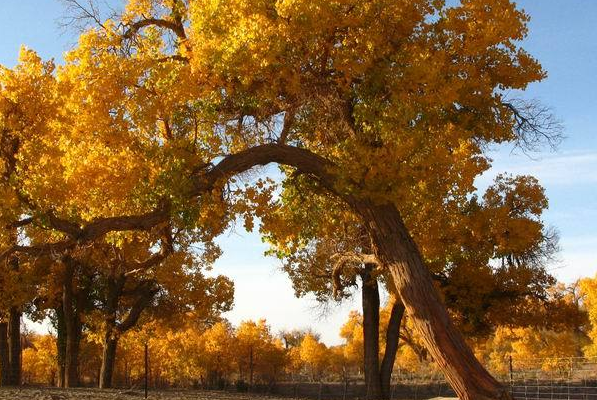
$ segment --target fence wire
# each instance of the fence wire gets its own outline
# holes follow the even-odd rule
[[[597,400],[597,357],[534,358],[519,359],[506,356],[497,361],[490,364],[495,368],[490,368],[490,372],[506,386],[509,387],[512,397],[517,400]],[[399,369],[393,374],[393,382],[399,386],[411,388],[414,392],[408,397],[416,400],[429,398],[428,389],[421,393],[416,393],[420,387],[436,387],[438,391],[437,395],[449,396],[453,394],[440,371],[430,365],[415,372],[404,372]]]
[[[509,374],[507,381],[510,387],[512,396],[516,399],[525,400],[597,400],[597,357],[568,357],[566,358],[535,358],[520,360],[510,358],[508,368]]]

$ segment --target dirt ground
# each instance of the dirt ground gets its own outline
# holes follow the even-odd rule
[[[132,391],[115,389],[109,390],[104,390],[93,388],[61,389],[59,388],[39,388],[0,388],[0,400],[108,400],[125,400],[144,399],[144,394],[142,390],[136,390]],[[194,391],[189,390],[185,391],[151,391],[150,389],[148,399],[173,400],[252,400],[258,399],[269,400],[282,400],[279,398],[251,394],[232,393],[226,392]]]
[[[103,389],[89,388],[64,389],[49,387],[25,387],[23,388],[0,388],[0,400],[112,400],[144,400],[144,390]],[[268,396],[267,395],[214,391],[180,390],[157,391],[150,390],[148,394],[148,399],[159,400],[289,400],[289,398]],[[459,400],[454,398],[437,397],[429,400]]]

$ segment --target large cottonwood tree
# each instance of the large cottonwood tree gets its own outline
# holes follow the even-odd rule
[[[433,285],[431,276],[402,216],[416,206],[432,218],[446,197],[470,191],[474,178],[489,167],[488,144],[512,142],[529,147],[552,134],[553,122],[541,107],[509,101],[505,93],[545,77],[540,65],[517,45],[525,35],[527,16],[508,0],[465,0],[451,7],[438,0],[243,1],[131,0],[120,18],[103,21],[86,31],[57,74],[27,51],[21,69],[28,72],[24,80],[3,69],[0,102],[0,123],[3,143],[11,144],[3,152],[4,192],[26,194],[26,213],[8,209],[1,215],[9,223],[24,223],[56,231],[55,242],[37,244],[4,242],[2,259],[63,251],[90,243],[113,231],[146,230],[172,219],[189,227],[213,228],[229,220],[226,180],[256,166],[274,162],[289,166],[317,181],[322,188],[347,203],[360,218],[372,240],[373,254],[391,272],[397,291],[430,353],[461,399],[501,399],[510,395],[484,370],[453,325]]]

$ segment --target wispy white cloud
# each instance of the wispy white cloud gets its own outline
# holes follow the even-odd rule
[[[506,172],[515,175],[532,175],[538,178],[543,185],[547,187],[578,185],[597,184],[597,151],[569,151],[553,154],[534,159],[522,154],[512,154],[508,152],[494,153],[494,160],[492,168],[480,177],[476,181],[478,188],[483,188],[489,185],[497,174]]]

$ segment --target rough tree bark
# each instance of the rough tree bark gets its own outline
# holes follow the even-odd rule
[[[511,399],[510,395],[485,369],[479,362],[452,323],[444,306],[433,284],[431,274],[425,266],[419,251],[403,222],[399,212],[393,204],[376,204],[365,199],[345,198],[361,216],[366,224],[374,242],[374,250],[383,265],[387,265],[391,272],[398,292],[417,331],[421,336],[429,352],[442,371],[454,390],[461,400],[486,400]]]
[[[10,364],[9,357],[8,334],[8,322],[0,322],[0,386],[4,386],[9,385],[9,376]]]
[[[366,399],[371,400],[378,400],[382,396],[380,375],[379,356],[379,318],[380,300],[377,279],[371,275],[376,266],[371,264],[365,264],[361,274],[362,286],[363,329],[364,349],[364,367],[366,391]]]

